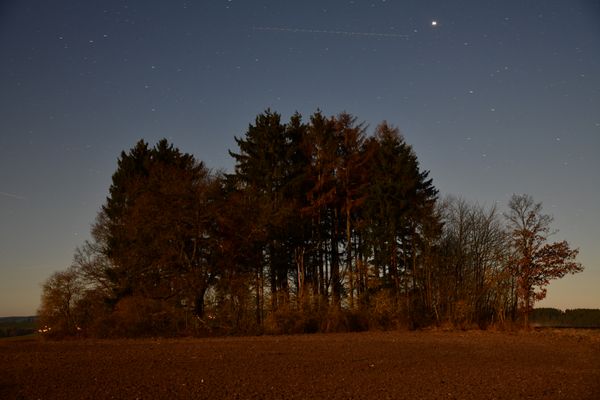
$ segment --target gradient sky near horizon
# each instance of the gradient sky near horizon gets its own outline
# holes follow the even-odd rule
[[[504,210],[512,193],[528,193],[555,217],[553,241],[565,239],[578,248],[585,272],[553,282],[541,306],[564,308],[600,308],[600,5],[599,1],[513,0],[301,1],[219,0],[191,1],[109,0],[98,2],[74,0],[5,0],[0,3],[0,316],[35,314],[43,282],[49,275],[70,265],[75,248],[88,238],[91,223],[105,200],[119,153],[142,138],[153,144],[164,136],[214,169],[232,170],[233,162],[226,150],[235,148],[234,135],[241,136],[257,114],[270,107],[287,118],[296,110],[306,117],[318,108],[329,116],[346,110],[373,127],[383,120],[398,126],[441,192]]]

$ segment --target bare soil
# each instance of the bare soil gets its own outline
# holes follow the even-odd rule
[[[56,342],[36,340],[0,341],[0,399],[301,399],[312,398],[335,399],[521,399],[600,399],[600,337],[599,333],[563,332],[504,333],[500,332],[400,332],[198,339],[86,340]]]

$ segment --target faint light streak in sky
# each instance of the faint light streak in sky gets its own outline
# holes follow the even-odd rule
[[[323,34],[335,35],[350,36],[375,37],[378,38],[395,38],[408,39],[409,35],[393,33],[369,32],[346,31],[314,29],[298,28],[270,27],[254,27],[251,29],[258,31],[283,32],[300,33]]]
[[[18,195],[16,194],[5,192],[0,191],[0,195],[3,196],[12,198],[20,200],[26,200],[26,198]]]

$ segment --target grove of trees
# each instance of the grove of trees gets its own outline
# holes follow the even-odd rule
[[[120,155],[110,190],[92,228],[91,238],[76,250],[73,263],[66,271],[56,272],[44,284],[39,316],[41,325],[51,327],[53,335],[118,336],[283,333],[424,327],[431,325],[479,326],[502,325],[521,320],[525,324],[535,301],[544,297],[548,281],[583,269],[575,260],[577,253],[565,242],[547,243],[552,218],[542,213],[542,206],[527,195],[513,195],[504,217],[496,210],[449,197],[441,200],[427,172],[420,169],[416,154],[397,129],[383,121],[370,136],[365,125],[348,113],[328,117],[317,111],[306,121],[297,113],[284,123],[279,114],[268,110],[256,117],[243,136],[235,139],[239,149],[230,152],[236,165],[233,174],[212,171],[192,155],[184,153],[164,139],[152,147],[143,140]]]

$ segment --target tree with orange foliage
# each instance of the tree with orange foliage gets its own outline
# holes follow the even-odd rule
[[[547,243],[548,236],[553,233],[549,230],[553,219],[550,215],[542,214],[542,204],[534,202],[532,196],[525,195],[513,195],[509,202],[509,211],[505,216],[511,231],[513,251],[512,263],[513,273],[516,279],[516,295],[523,318],[525,328],[529,327],[529,315],[535,302],[545,298],[547,291],[546,287],[552,279],[562,278],[568,273],[574,274],[583,270],[583,266],[575,260],[579,249],[571,249],[566,241],[551,243]]]

